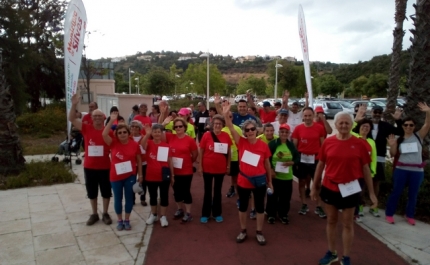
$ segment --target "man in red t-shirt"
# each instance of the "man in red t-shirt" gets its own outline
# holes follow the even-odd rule
[[[108,213],[109,202],[112,195],[110,179],[110,167],[109,148],[103,139],[102,134],[104,128],[104,124],[103,126],[105,115],[98,109],[91,111],[92,124],[84,123],[74,116],[77,104],[79,103],[79,98],[76,93],[72,98],[72,105],[69,114],[69,120],[75,128],[82,131],[85,143],[85,152],[86,156],[84,162],[85,186],[86,184],[87,195],[90,200],[92,210],[92,214],[86,224],[88,225],[92,225],[100,219],[97,210],[97,201],[99,186],[103,201],[103,213],[102,220],[106,225],[110,225],[112,221]]]
[[[249,105],[250,103],[250,106],[257,108],[258,114],[259,112],[260,119],[263,125],[267,123],[275,122],[277,114],[276,110],[272,110],[270,109],[271,105],[270,102],[265,101],[264,103],[263,101],[263,108],[260,107],[256,105],[252,99],[250,94],[247,94]]]
[[[92,117],[92,113],[96,108],[97,110],[98,106],[96,102],[91,102],[88,107],[89,109],[89,110],[88,114],[84,115],[82,119],[82,123],[87,124],[92,124],[93,122]]]
[[[316,116],[315,114],[314,122],[321,125],[324,128],[325,132],[325,139],[328,135],[332,134],[333,131],[329,123],[328,123],[324,114],[324,111],[322,107],[321,106],[317,106],[316,108],[315,106],[315,110]]]
[[[313,122],[314,117],[314,113],[313,109],[309,107],[305,107],[303,110],[303,117],[304,123],[296,126],[296,127],[292,135],[293,142],[300,154],[300,162],[295,168],[293,166],[294,174],[299,180],[299,192],[302,204],[299,214],[304,215],[309,211],[306,201],[306,196],[305,189],[307,181],[313,178],[318,160],[318,153],[326,135],[326,133],[321,125]],[[320,199],[317,202],[317,207],[315,211],[321,218],[325,218],[326,215],[321,205]]]
[[[143,103],[139,105],[139,114],[134,116],[133,120],[137,120],[141,122],[143,126],[141,131],[144,136],[146,133],[146,132],[143,128],[147,125],[152,126],[152,122],[150,118],[147,115],[148,108],[146,104],[144,103]]]

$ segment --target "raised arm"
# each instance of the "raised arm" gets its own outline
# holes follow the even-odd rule
[[[169,112],[169,108],[166,102],[162,101],[159,104],[160,114],[158,119],[158,123],[161,124],[164,120],[167,116],[168,117]]]
[[[76,107],[80,100],[77,94],[76,94],[71,97],[72,104],[71,108],[69,112],[68,119],[73,125],[76,129],[81,130],[82,130],[82,122],[81,120],[76,118],[75,114],[76,110]],[[88,115],[90,115],[89,113]]]
[[[419,136],[423,139],[426,137],[429,132],[430,128],[430,107],[425,103],[421,103],[421,101],[418,105],[418,106],[420,109],[422,111],[426,113],[426,116],[424,124],[420,130],[418,132]]]
[[[152,131],[152,127],[147,124],[146,123],[144,128],[146,133],[144,137],[141,139],[140,143],[144,150],[148,149],[147,148],[148,139],[150,138]]]
[[[222,112],[221,99],[218,93],[215,93],[214,96],[214,101],[215,107],[216,109],[218,114],[222,115]]]
[[[115,111],[111,113],[109,122],[108,122],[103,131],[102,135],[105,142],[108,146],[110,146],[112,142],[112,138],[109,135],[109,133],[113,124],[114,121],[117,120],[118,114],[119,113]]]
[[[397,139],[396,139],[394,134],[391,134],[387,139],[388,144],[390,148],[390,153],[391,157],[394,157],[396,155],[397,151]]]
[[[309,95],[307,91],[305,94],[305,107],[304,105],[305,109],[307,107],[309,107]]]
[[[331,134],[333,132],[332,128],[328,122],[327,121],[324,114],[323,113],[319,113],[317,114],[319,118],[319,119],[323,121],[325,130],[326,130],[327,134]]]
[[[285,89],[284,94],[282,98],[282,105],[281,109],[287,109],[288,111],[289,107],[288,105],[288,101],[290,94],[290,93],[287,89],[286,91]],[[278,113],[280,110],[279,108]]]
[[[230,112],[230,103],[228,102],[224,102],[223,105],[223,109],[222,113],[223,113],[225,119],[226,125],[229,129],[232,136],[236,144],[238,145],[241,137],[236,131],[234,128],[233,124],[230,117],[229,118]]]
[[[253,99],[251,94],[248,91],[246,94],[248,104],[250,105],[248,106],[254,107],[258,110],[260,108],[257,104],[256,106],[255,103]]]

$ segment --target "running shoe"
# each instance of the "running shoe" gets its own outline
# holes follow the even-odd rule
[[[254,209],[252,209],[250,213],[250,219],[256,219],[256,210]]]
[[[268,223],[271,224],[275,224],[275,217],[268,217]]]
[[[351,265],[350,257],[344,256],[343,256],[341,261],[341,265]]]
[[[262,246],[266,244],[266,241],[264,236],[262,235],[264,234],[258,233],[257,232],[256,237],[258,244]]]
[[[315,214],[316,214],[321,218],[326,218],[326,215],[322,207],[318,206],[317,206],[315,210]]]
[[[415,226],[416,223],[414,218],[410,218],[408,217],[406,218],[408,223],[413,226]]]
[[[240,201],[241,200],[237,199],[236,204],[236,205],[239,210],[240,206]]]
[[[91,226],[92,225],[98,221],[99,221],[99,215],[97,214],[94,214],[90,215],[90,217],[87,221],[86,224],[87,226]]]
[[[375,217],[380,217],[378,210],[378,208],[373,208],[375,209],[370,208],[369,211],[369,213],[373,215]]]
[[[124,229],[128,231],[128,230],[132,230],[131,229],[130,221],[128,220],[124,220]]]
[[[280,220],[282,224],[289,224],[289,220],[288,217],[281,217]]]
[[[201,217],[200,220],[200,222],[204,224],[208,222],[208,217]]]
[[[178,209],[175,213],[174,215],[174,219],[176,220],[182,218],[180,217],[184,216],[184,213],[182,209]]]
[[[124,224],[122,220],[118,220],[117,225],[116,227],[118,231],[122,231],[124,228]]]
[[[168,226],[168,222],[166,216],[162,216],[160,219],[161,227],[167,227]]]
[[[214,217],[215,221],[219,223],[223,222],[223,217],[221,216],[216,216],[218,217]]]
[[[241,243],[246,239],[247,235],[247,233],[245,232],[239,232],[241,233],[237,236],[236,241],[237,243]]]
[[[149,217],[146,222],[147,225],[151,225],[155,222],[159,220],[158,219],[157,215],[155,215],[151,213]]]
[[[359,224],[360,222],[361,224],[362,220],[360,216],[361,215],[355,215],[354,217],[354,221],[358,222]]]
[[[333,263],[334,262],[338,261],[338,257],[336,252],[327,251],[327,252],[323,258],[319,260],[319,265],[329,265]]]
[[[363,205],[359,205],[359,216],[363,217],[364,216]]]
[[[230,198],[234,196],[235,195],[235,191],[234,186],[231,186],[227,194],[226,193],[226,197]]]
[[[391,224],[394,224],[395,222],[393,216],[386,216],[386,221]]]
[[[306,214],[309,210],[308,206],[306,205],[308,204],[302,204],[302,206],[299,212],[299,214],[303,215],[307,215]]]
[[[183,217],[181,221],[182,224],[184,224],[193,220],[193,218],[191,214],[190,213],[186,213]]]

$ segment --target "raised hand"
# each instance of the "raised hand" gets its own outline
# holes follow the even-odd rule
[[[160,112],[161,113],[166,113],[168,111],[168,107],[167,103],[163,102],[160,102],[159,106]]]
[[[395,120],[399,120],[401,117],[403,113],[403,110],[400,108],[396,108],[395,113],[390,115],[392,115],[392,116]]]
[[[150,125],[149,124],[145,124],[144,129],[147,135],[150,135],[152,133],[152,129]]]
[[[309,93],[307,91],[304,95],[307,100],[309,97]]]
[[[110,121],[114,121],[117,120],[119,113],[117,111],[113,111],[110,115]]]
[[[284,94],[282,98],[283,102],[286,103],[287,102],[290,95],[290,94],[288,90],[286,90],[285,89]]]
[[[246,94],[247,100],[248,102],[252,101],[252,96],[249,92],[248,90]]]
[[[214,96],[214,104],[219,104],[221,101],[221,99],[218,93],[215,93]]]
[[[173,117],[172,116],[168,116],[168,118],[167,116],[163,122],[165,124],[166,124],[170,123],[173,119]]]
[[[425,112],[429,112],[430,111],[430,107],[426,104],[428,103],[423,102],[419,102],[417,106],[419,107],[421,111]]]
[[[365,116],[367,109],[367,104],[360,104],[357,112],[356,115],[355,121],[359,121],[365,118]]]
[[[394,134],[390,134],[388,138],[387,136],[387,141],[390,146],[392,145],[396,145],[397,144],[397,140]]]
[[[74,94],[71,99],[72,103],[72,105],[77,105],[79,103],[80,99],[81,98],[77,95],[79,94]]]
[[[224,103],[222,107],[223,113],[224,115],[228,115],[230,111],[230,103],[231,102],[228,101],[224,102]]]

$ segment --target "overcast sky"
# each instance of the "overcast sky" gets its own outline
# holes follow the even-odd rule
[[[92,33],[87,36],[85,41],[88,46],[87,54],[92,59],[130,55],[140,52],[153,51],[204,52],[208,51],[214,54],[239,56],[252,55],[269,55],[292,56],[302,60],[298,31],[298,5],[302,4],[305,15],[309,47],[310,61],[329,61],[339,63],[354,63],[371,59],[374,55],[387,54],[391,52],[393,38],[392,33],[394,25],[395,0],[227,0],[84,0],[88,19],[87,30]],[[410,46],[410,31],[412,25],[410,19],[403,24],[406,32],[403,44],[404,49]],[[409,1],[407,12],[408,16],[414,13],[412,5],[413,1]]]

